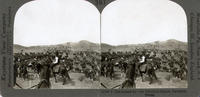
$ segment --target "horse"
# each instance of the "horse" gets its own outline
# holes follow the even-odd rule
[[[149,59],[144,63],[139,63],[138,67],[139,73],[142,79],[142,83],[143,81],[144,83],[143,74],[147,74],[149,76],[150,80],[149,84],[152,84],[153,80],[154,77],[157,81],[157,77],[155,73],[155,67],[153,65],[151,60]]]
[[[130,61],[128,65],[127,66],[126,76],[126,80],[122,83],[121,87],[122,89],[127,88],[136,88],[135,80],[136,76],[136,60],[135,59],[131,61]]]
[[[128,66],[127,64],[128,67],[126,72],[126,76],[125,81],[122,82],[122,84],[117,85],[111,88],[112,89],[116,88],[123,89],[129,89],[136,88],[135,78],[136,76],[136,65],[135,61],[131,61],[133,62],[129,62]],[[107,88],[102,82],[101,85],[105,88]]]
[[[28,75],[27,66],[27,60],[20,60],[19,62],[15,62],[16,66],[16,68],[17,72],[16,70],[17,73],[16,77],[17,75],[21,78],[23,78],[23,80],[28,79]]]
[[[21,71],[22,76],[24,80],[27,79],[28,79],[28,75],[27,66],[23,65],[25,66],[22,66]]]
[[[111,81],[113,79],[114,75],[114,64],[112,62],[108,62],[107,66],[106,67],[106,77],[110,77]]]
[[[68,72],[69,72],[70,69],[71,71],[71,67],[67,66],[69,64],[65,64],[63,59],[62,61],[61,59],[61,62],[59,66],[58,73],[59,74],[62,76],[63,80],[63,84],[64,86],[66,82],[66,78],[68,78],[68,80],[72,80],[71,79]]]
[[[51,87],[50,78],[51,73],[50,66],[51,60],[47,57],[46,57],[42,59],[38,65],[40,65],[41,69],[40,67],[39,75],[40,81],[36,88],[38,89],[43,88],[50,88]]]
[[[55,79],[56,84],[57,82],[57,77],[56,79],[57,75],[58,75],[62,76],[63,80],[63,86],[66,82],[66,78],[68,78],[70,81],[71,79],[68,72],[72,69],[72,64],[71,60],[69,60],[59,59],[59,63],[58,63],[51,65],[51,69],[54,77]]]

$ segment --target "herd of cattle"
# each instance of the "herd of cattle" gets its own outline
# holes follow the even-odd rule
[[[84,51],[64,51],[58,50],[42,52],[37,52],[39,53],[34,52],[28,53],[23,52],[18,53],[14,53],[14,81],[15,85],[19,86],[18,82],[16,82],[16,78],[19,77],[23,78],[25,80],[29,80],[30,73],[39,75],[40,82],[32,87],[41,88],[50,88],[51,86],[50,78],[53,77],[57,83],[57,75],[61,76],[63,80],[63,85],[67,83],[67,79],[70,80],[71,78],[69,74],[70,72],[74,72],[83,73],[85,77],[89,78],[94,81],[102,81],[98,78],[101,76],[110,78],[111,80],[115,78],[115,74],[117,71],[125,74],[125,81],[121,84],[121,88],[135,88],[135,82],[136,77],[141,77],[143,82],[144,74],[148,75],[150,79],[150,85],[154,79],[158,79],[157,78],[155,71],[168,72],[172,73],[173,76],[181,79],[182,80],[187,78],[187,52],[182,50],[162,50],[136,49],[136,50],[129,52],[115,51],[117,52],[111,51],[106,52]]]

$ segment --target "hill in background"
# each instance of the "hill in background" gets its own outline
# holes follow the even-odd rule
[[[81,51],[95,51],[100,52],[100,51],[104,52],[109,50],[110,48],[113,51],[132,51],[136,49],[136,48],[139,49],[145,48],[152,49],[157,48],[155,49],[166,50],[170,50],[179,49],[187,51],[187,43],[185,42],[180,41],[173,39],[169,39],[171,40],[163,41],[157,41],[149,43],[141,44],[134,44],[120,45],[114,46],[109,44],[103,43],[102,42],[100,46],[100,43],[94,43],[84,40],[77,42],[69,42],[61,44],[53,45],[34,46],[27,47],[16,44],[15,43],[13,47],[14,53],[19,52],[22,50],[24,50],[26,52],[42,52],[53,49],[62,50],[66,50]]]

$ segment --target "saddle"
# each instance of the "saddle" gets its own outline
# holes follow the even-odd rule
[[[59,68],[60,66],[61,65],[57,64],[52,67],[54,73],[55,72],[59,72]]]

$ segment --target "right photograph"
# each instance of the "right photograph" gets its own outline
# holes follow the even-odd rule
[[[100,83],[102,89],[130,89],[134,88],[138,89],[155,88],[187,88],[188,86],[187,76],[188,72],[187,64],[188,54],[187,56],[188,51],[187,24],[187,18],[183,8],[175,2],[168,0],[116,0],[105,7],[101,15],[101,52]]]

